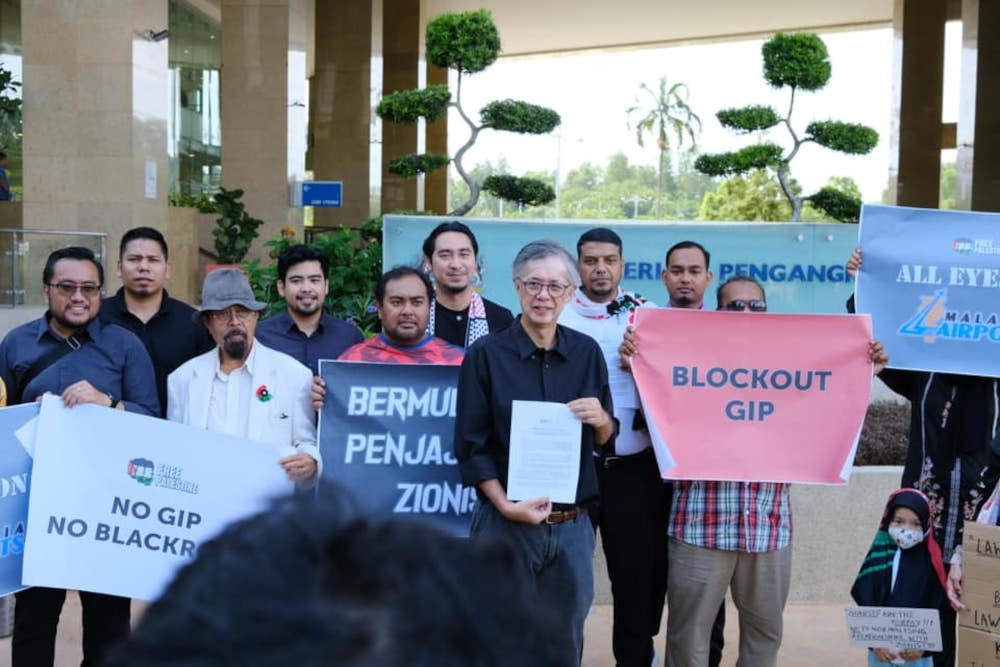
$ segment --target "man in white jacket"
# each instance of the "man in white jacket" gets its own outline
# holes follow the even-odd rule
[[[199,317],[216,343],[215,348],[183,364],[168,377],[167,419],[203,429],[271,444],[280,452],[278,462],[293,481],[302,482],[314,480],[320,472],[321,460],[316,441],[315,417],[310,402],[312,375],[308,369],[291,357],[266,347],[253,337],[260,313],[267,305],[256,300],[245,276],[238,269],[218,269],[208,274],[204,282]]]

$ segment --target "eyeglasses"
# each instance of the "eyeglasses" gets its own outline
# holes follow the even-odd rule
[[[743,311],[747,309],[753,312],[765,312],[767,309],[767,305],[765,301],[761,300],[734,300],[729,302],[722,307],[723,310],[732,311]]]
[[[48,286],[56,289],[61,296],[67,297],[71,297],[79,290],[84,297],[91,298],[99,295],[101,289],[101,285],[93,283],[76,283],[65,281],[57,283],[49,283]]]
[[[241,307],[231,307],[227,309],[219,311],[211,311],[210,316],[215,322],[228,322],[234,319],[238,322],[243,323],[248,321],[257,312]]]
[[[540,294],[543,289],[546,289],[551,297],[557,298],[563,295],[570,286],[562,283],[545,283],[534,280],[530,280],[524,281],[519,278],[518,280],[529,295],[536,296]]]

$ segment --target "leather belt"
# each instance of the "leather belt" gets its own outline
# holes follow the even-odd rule
[[[548,516],[544,522],[551,525],[555,525],[570,521],[587,514],[587,508],[583,507],[575,507],[577,508],[566,510],[553,510]]]

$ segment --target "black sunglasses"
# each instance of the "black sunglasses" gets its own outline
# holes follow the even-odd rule
[[[747,301],[743,300],[734,300],[729,302],[722,307],[723,310],[732,311],[743,311],[748,308],[753,312],[765,312],[767,309],[767,305],[765,301],[761,300],[751,300]]]

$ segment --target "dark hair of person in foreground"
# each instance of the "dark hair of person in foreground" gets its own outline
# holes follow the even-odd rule
[[[573,652],[567,632],[538,602],[526,569],[506,545],[455,538],[427,525],[390,520],[378,522],[364,520],[339,493],[316,504],[310,499],[279,499],[266,511],[236,524],[200,548],[197,560],[184,568],[162,596],[149,607],[127,643],[118,647],[106,666],[144,665],[273,667],[366,666],[516,665],[520,667],[566,665]]]

